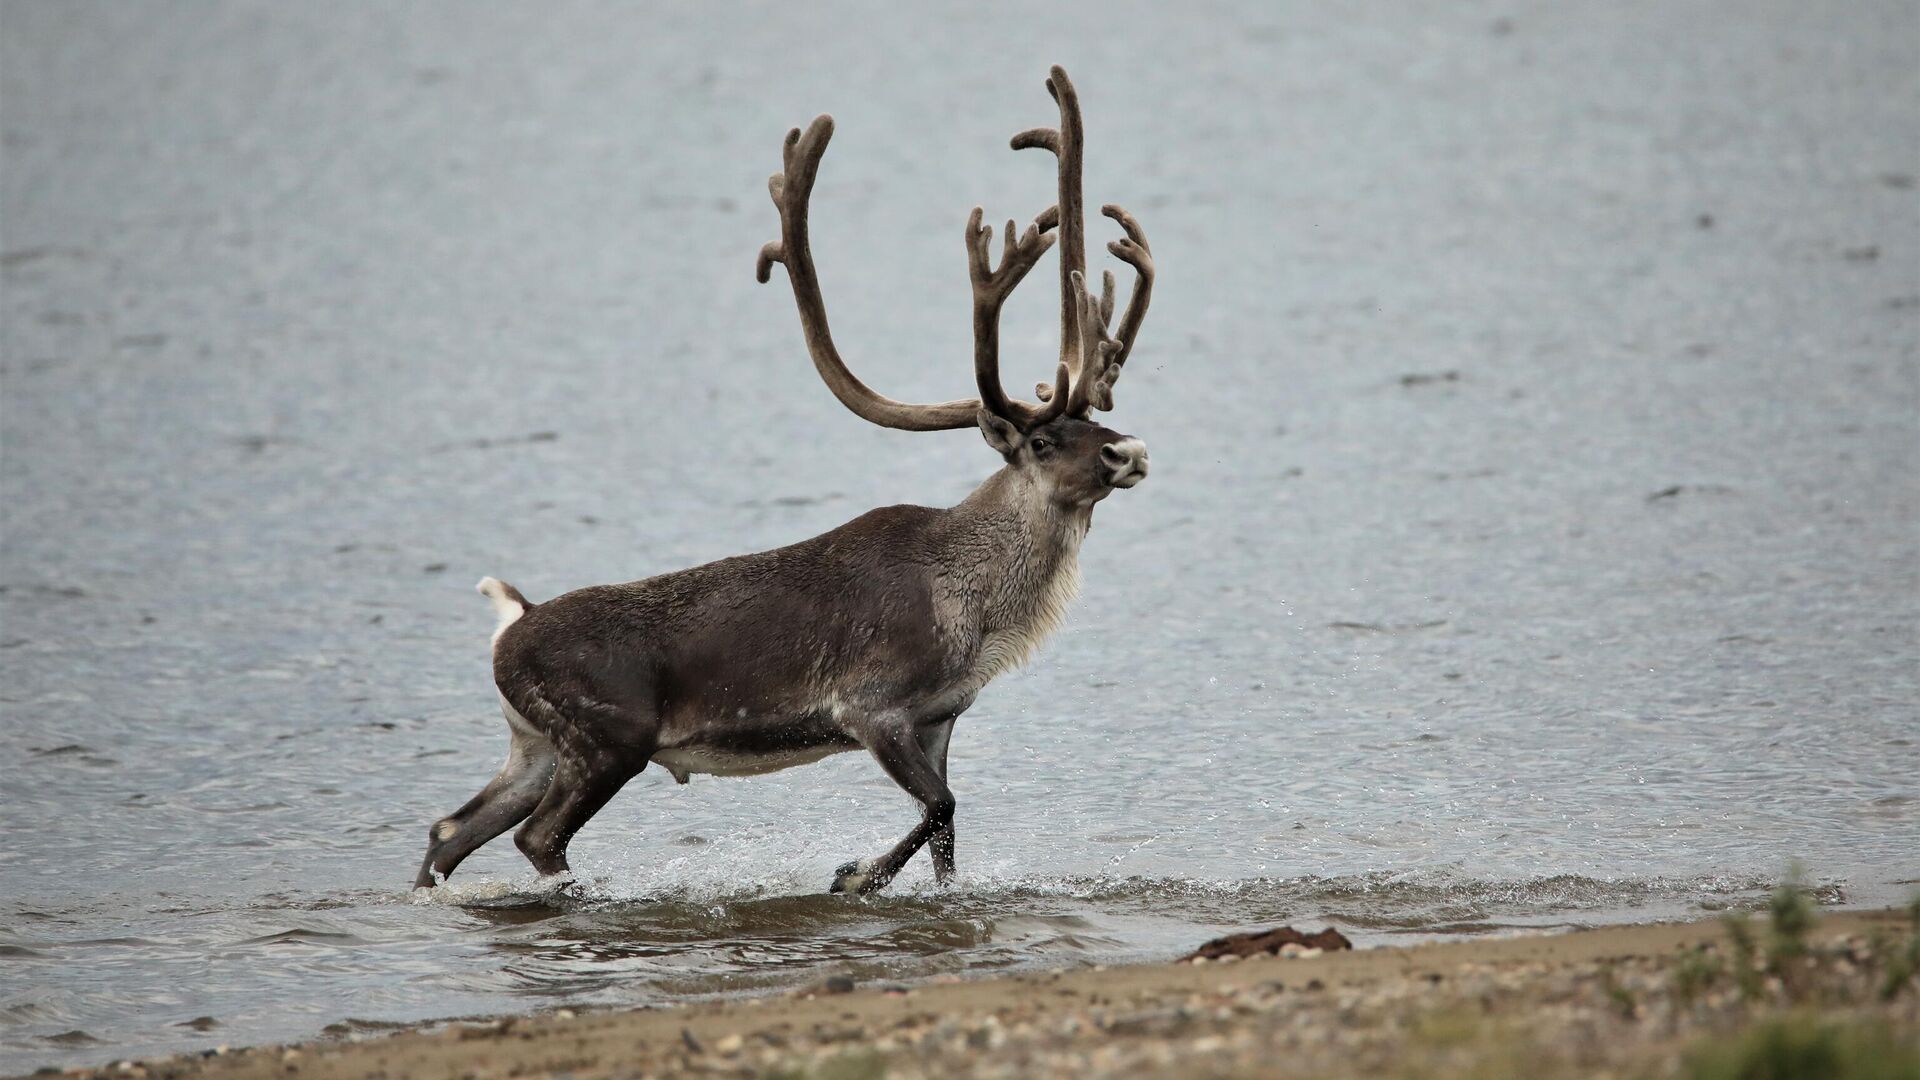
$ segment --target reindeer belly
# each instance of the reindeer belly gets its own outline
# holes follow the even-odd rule
[[[813,762],[834,754],[860,748],[855,744],[830,744],[782,751],[758,752],[738,752],[715,746],[691,746],[655,752],[651,760],[666,768],[679,783],[686,783],[692,773],[722,776],[744,776],[759,775]]]
[[[704,724],[667,742],[650,757],[684,784],[693,773],[723,776],[752,776],[815,762],[829,755],[859,749],[861,744],[827,715],[813,715],[791,720],[754,723],[738,716],[733,724]]]

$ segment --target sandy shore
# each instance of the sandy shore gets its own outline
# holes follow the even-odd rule
[[[107,1066],[94,1075],[172,1077],[609,1077],[713,1074],[728,1076],[1009,1076],[1258,1075],[1283,1062],[1289,1075],[1708,1075],[1742,1055],[1778,1056],[1794,1047],[1843,1062],[1883,1062],[1895,1077],[1920,1076],[1920,985],[1912,971],[1914,926],[1905,911],[1830,914],[1804,935],[1782,937],[1763,919],[1749,924],[1754,949],[1745,953],[1724,921],[1615,927],[1513,938],[1469,940],[1285,958],[1076,970],[912,987],[819,988],[786,996],[638,1011],[551,1014],[437,1026],[364,1041],[325,1041]]]

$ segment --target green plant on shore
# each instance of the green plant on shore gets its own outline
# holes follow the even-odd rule
[[[1806,887],[1804,867],[1797,861],[1791,865],[1786,879],[1771,894],[1768,905],[1770,938],[1768,968],[1776,974],[1784,974],[1786,965],[1806,952],[1808,936],[1817,920],[1815,906],[1810,890]]]
[[[1730,914],[1724,919],[1731,947],[1733,969],[1744,1001],[1754,1002],[1764,997],[1765,983],[1763,975],[1768,973],[1781,977],[1791,991],[1791,962],[1807,954],[1809,936],[1817,920],[1816,907],[1810,890],[1806,887],[1804,868],[1796,860],[1785,879],[1768,897],[1768,932],[1764,951],[1755,933],[1751,919],[1744,913]]]
[[[1673,968],[1673,993],[1683,1007],[1690,1007],[1719,980],[1725,969],[1724,961],[1706,944],[1688,951]]]
[[[1725,923],[1732,951],[1732,967],[1744,1001],[1755,1001],[1761,997],[1764,987],[1759,965],[1758,947],[1749,918],[1743,913],[1726,916]]]
[[[1710,1039],[1698,1044],[1686,1055],[1684,1076],[1691,1080],[1910,1080],[1920,1080],[1920,1045],[1910,1033],[1898,1034],[1881,1022],[1824,1022],[1813,1016],[1796,1015],[1767,1020],[1734,1037]]]
[[[1602,971],[1602,986],[1611,1005],[1624,1018],[1631,1019],[1635,1016],[1638,1006],[1638,1002],[1633,993],[1619,982],[1615,965],[1609,963]]]
[[[1881,999],[1890,1001],[1909,985],[1920,967],[1920,896],[1916,896],[1908,907],[1910,932],[1904,948],[1885,946],[1876,950],[1886,956],[1885,978],[1881,990]]]

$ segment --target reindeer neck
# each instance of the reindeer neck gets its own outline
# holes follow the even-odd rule
[[[995,473],[953,510],[957,520],[965,523],[966,542],[991,552],[972,591],[984,630],[1009,631],[1038,639],[1056,627],[1078,587],[1078,551],[1090,525],[1092,506],[1064,507],[1012,466]]]
[[[1057,504],[1047,492],[1009,465],[992,475],[954,509],[956,515],[985,527],[1001,540],[1002,554],[1015,555],[1018,562],[1048,563],[1074,557],[1090,526],[1092,506],[1068,507]]]

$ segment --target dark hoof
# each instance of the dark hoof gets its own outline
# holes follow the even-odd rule
[[[847,862],[836,868],[834,880],[829,888],[830,894],[857,893],[868,891],[870,878],[869,871],[870,867],[866,859]]]

